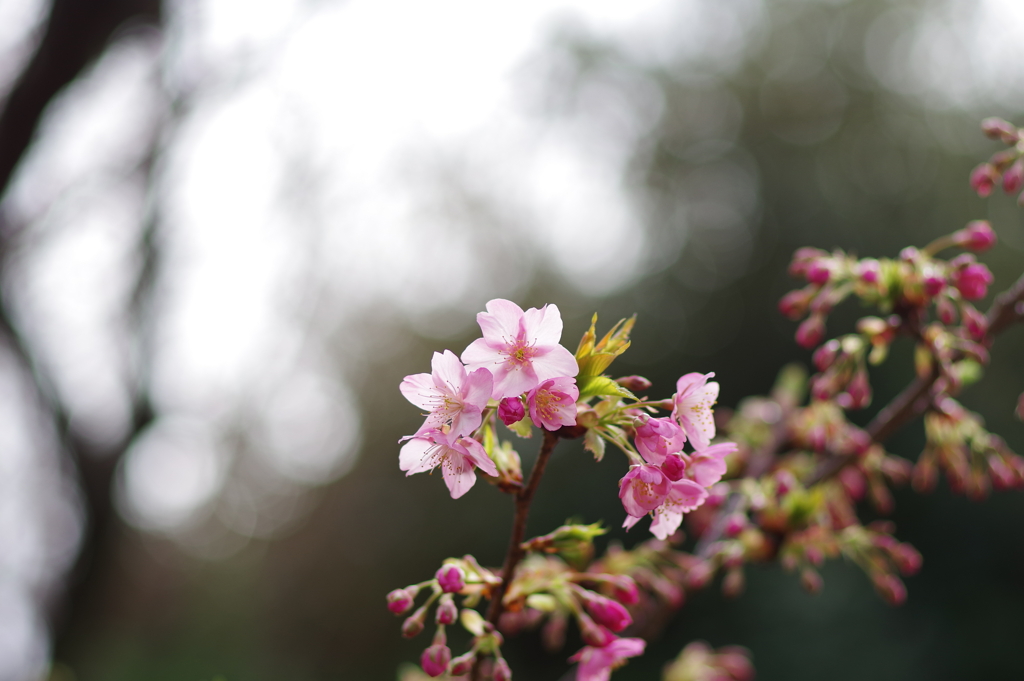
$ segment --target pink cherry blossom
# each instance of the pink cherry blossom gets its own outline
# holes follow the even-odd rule
[[[576,401],[580,395],[574,378],[564,377],[546,380],[529,392],[527,399],[531,418],[536,425],[551,431],[557,430],[562,426],[575,426],[577,412]]]
[[[476,482],[474,467],[478,467],[488,475],[497,476],[498,472],[494,463],[488,456],[482,445],[470,437],[460,437],[434,429],[418,435],[409,440],[400,450],[400,469],[410,475],[431,470],[441,465],[443,477],[453,499],[457,499],[466,493]]]
[[[641,415],[637,421],[635,442],[638,450],[648,463],[659,464],[664,462],[667,456],[681,451],[686,440],[686,436],[681,427],[669,418],[652,419],[646,415]]]
[[[580,681],[609,681],[612,670],[621,666],[627,658],[639,656],[644,652],[646,643],[641,638],[617,638],[605,646],[601,647],[586,646],[570,658],[570,662],[579,662],[576,679]]]
[[[716,433],[712,409],[719,395],[719,383],[708,381],[715,373],[702,374],[690,373],[681,377],[677,383],[677,393],[673,396],[674,406],[672,416],[680,425],[694,448],[699,451],[707,447]]]
[[[993,276],[990,271],[983,263],[970,263],[954,272],[954,284],[964,298],[968,300],[975,300],[983,298],[986,294],[988,286],[993,282]]]
[[[543,381],[554,378],[576,376],[579,370],[574,355],[559,344],[562,331],[562,323],[557,305],[547,305],[540,309],[531,308],[525,312],[517,305],[507,300],[495,299],[486,303],[487,312],[478,313],[477,319],[484,336],[470,344],[462,354],[462,359],[471,370],[484,368],[491,372],[494,378],[492,397],[496,399],[519,395],[534,388]]]
[[[631,516],[642,517],[661,505],[669,491],[670,481],[658,467],[649,465],[633,465],[630,470],[620,481],[620,489],[619,496],[626,511]]]
[[[727,465],[725,461],[726,456],[738,450],[738,446],[731,442],[726,442],[712,445],[705,449],[694,453],[690,458],[690,462],[685,475],[703,487],[710,487],[719,482],[727,469]]]
[[[414,405],[428,411],[426,420],[417,432],[417,436],[431,430],[441,430],[448,426],[454,436],[468,435],[481,425],[482,410],[486,405],[491,393],[493,380],[489,372],[481,369],[469,373],[455,354],[446,349],[443,354],[434,352],[431,364],[432,374],[424,373],[406,376],[400,386],[400,391]]]
[[[660,507],[654,510],[650,530],[658,539],[665,540],[679,528],[684,514],[697,508],[705,502],[709,495],[708,489],[692,480],[686,478],[671,483],[669,491]],[[622,527],[629,529],[639,521],[639,517],[628,516]]]
[[[506,426],[510,426],[522,420],[525,416],[525,408],[520,397],[510,397],[501,399],[497,412],[499,418]]]

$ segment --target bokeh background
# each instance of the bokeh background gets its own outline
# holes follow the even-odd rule
[[[464,348],[477,334],[473,316],[492,296],[561,307],[571,348],[595,309],[605,324],[639,312],[633,347],[614,368],[648,376],[666,396],[682,372],[714,370],[721,382],[723,407],[768,390],[781,364],[810,358],[791,341],[794,327],[775,312],[789,255],[802,244],[886,257],[982,218],[992,219],[1001,241],[984,259],[1004,286],[1024,269],[1024,215],[1008,197],[980,201],[967,188],[968,170],[998,147],[977,130],[987,114],[1024,122],[1024,5],[1016,0],[526,0],[514,3],[393,0],[3,0],[0,11],[0,680],[303,681],[394,679],[400,662],[417,658],[425,642],[403,640],[382,601],[386,591],[430,575],[444,557],[472,551],[487,565],[501,561],[510,523],[510,500],[483,484],[455,503],[435,475],[405,479],[397,468],[397,439],[417,428],[419,415],[396,391],[402,376],[427,370],[432,350]],[[825,593],[812,598],[777,567],[749,569],[747,594],[728,602],[713,588],[692,596],[671,627],[615,679],[658,679],[662,664],[695,638],[750,647],[761,680],[1019,678],[1024,627],[1024,494],[1000,493],[978,505],[940,489],[930,496],[896,493],[899,536],[921,548],[926,561],[904,608],[885,607],[857,568],[838,562],[825,569]],[[623,516],[614,491],[625,466],[613,453],[598,465],[575,444],[565,444],[540,489],[529,531],[542,534],[570,516],[617,526]],[[1024,428],[1011,414],[1024,384],[1024,329],[1000,337],[990,374],[962,398],[1023,454]],[[519,679],[558,680],[573,648],[551,657],[529,635],[507,647]],[[876,409],[910,377],[909,348],[900,349],[876,378]],[[891,451],[914,458],[924,442],[916,423],[891,442]],[[857,310],[836,314],[829,330],[839,334]],[[615,530],[609,540],[631,544],[644,537]]]

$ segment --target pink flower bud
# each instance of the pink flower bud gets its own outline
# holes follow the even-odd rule
[[[507,427],[522,420],[525,416],[525,407],[519,397],[507,397],[500,401],[498,409],[498,417]]]
[[[779,470],[773,475],[776,483],[776,493],[780,498],[785,496],[796,484],[795,476],[789,470]]]
[[[577,615],[582,640],[588,645],[595,647],[603,647],[607,645],[616,638],[613,633],[605,627],[594,622],[590,617],[583,613]]]
[[[1003,189],[1006,194],[1012,194],[1017,192],[1024,184],[1024,161],[1018,160],[1003,174]]]
[[[987,267],[980,263],[971,263],[957,270],[954,274],[954,284],[964,298],[968,300],[975,300],[983,298],[986,294],[988,286],[993,282],[993,276]]]
[[[952,238],[956,245],[971,251],[978,252],[986,251],[996,243],[997,239],[996,234],[987,220],[975,220],[968,223],[966,227],[953,233]],[[1014,168],[1020,166],[1022,175],[1024,177],[1024,166],[1018,161]],[[1013,192],[1015,190],[1008,190],[1008,194]],[[1006,183],[1004,177],[1004,188]]]
[[[831,277],[831,270],[828,266],[827,261],[819,260],[814,260],[808,266],[806,272],[806,277],[809,282],[815,284],[822,285],[828,282]]]
[[[998,171],[989,163],[982,163],[973,170],[970,176],[970,186],[980,197],[985,198],[991,194],[995,185],[999,178]]]
[[[1009,144],[1017,141],[1018,137],[1018,129],[1010,123],[997,117],[990,117],[983,120],[981,124],[981,128],[984,134],[991,139],[1001,140]]]
[[[442,590],[447,593],[454,593],[462,590],[465,585],[465,573],[461,568],[453,564],[448,564],[441,567],[435,575]]]
[[[615,379],[618,384],[630,391],[634,393],[640,393],[650,389],[652,385],[651,381],[646,378],[641,376],[634,375],[632,376],[626,376]]]
[[[632,623],[632,618],[626,608],[616,601],[590,592],[584,592],[589,595],[584,596],[587,610],[598,624],[608,628],[614,632],[620,632]]]
[[[469,674],[476,661],[476,654],[473,650],[458,657],[452,659],[448,672],[450,676],[460,676]]]
[[[426,605],[417,610],[414,614],[407,618],[403,623],[401,631],[404,638],[413,638],[423,631],[427,610]]]
[[[451,661],[451,651],[446,645],[440,644],[434,644],[425,649],[421,656],[420,661],[424,672],[431,677],[436,677],[440,676],[446,672]]]
[[[814,314],[800,324],[795,335],[796,342],[803,347],[809,349],[818,345],[824,336],[826,330],[824,320],[820,315]]]
[[[876,590],[887,603],[894,606],[903,604],[906,600],[907,595],[905,586],[899,578],[891,574],[880,574],[873,579]]]
[[[946,283],[944,277],[939,274],[933,272],[925,276],[923,282],[923,288],[926,295],[931,298],[937,296],[943,289]]]
[[[947,297],[942,297],[936,301],[936,311],[939,318],[942,323],[949,326],[955,323],[957,317],[956,308],[952,301]]]
[[[512,673],[508,664],[504,658],[499,658],[495,665],[492,673],[493,677],[493,681],[511,681],[512,677]]]
[[[904,543],[898,545],[892,552],[893,559],[901,573],[906,576],[911,576],[917,573],[921,568],[923,561],[921,554],[914,547],[909,544]]]
[[[397,589],[390,592],[387,596],[387,606],[389,611],[397,615],[405,613],[412,607],[414,600],[414,594],[405,589]]]
[[[727,518],[724,531],[727,537],[735,537],[747,527],[747,519],[745,515],[741,513],[733,513]]]
[[[458,617],[458,611],[451,594],[445,594],[440,601],[436,611],[436,622],[440,625],[449,625],[454,624]]]
[[[823,565],[824,561],[824,554],[818,547],[810,546],[805,549],[805,558],[812,564],[819,567]]]
[[[781,314],[794,321],[801,318],[807,312],[810,301],[811,295],[807,292],[801,289],[792,291],[786,294],[780,301],[778,307]]]
[[[749,658],[749,651],[739,646],[728,646],[719,649],[719,653],[716,660],[717,665],[730,675],[734,681],[752,681],[755,677],[755,670]]]
[[[682,458],[677,453],[666,457],[661,466],[662,471],[668,479],[674,482],[682,479],[685,473],[686,465]]]
[[[832,339],[817,349],[813,355],[812,360],[816,368],[820,371],[825,371],[835,362],[840,350],[840,344],[838,340]]]
[[[862,369],[855,373],[855,374],[846,388],[851,400],[851,408],[858,409],[866,407],[871,402],[871,390],[867,374],[867,372]]]
[[[868,258],[860,261],[857,266],[858,277],[864,282],[873,284],[879,282],[881,275],[881,268],[878,260],[872,258]]]
[[[613,591],[613,595],[621,604],[630,605],[637,603],[639,599],[639,592],[635,581],[630,577],[626,575],[617,575],[610,581]]]
[[[961,315],[963,319],[963,324],[973,339],[980,341],[985,337],[988,329],[988,321],[985,315],[968,303],[961,304]]]
[[[823,587],[823,580],[818,572],[810,568],[807,568],[801,571],[800,578],[801,585],[808,593],[815,594],[820,593]]]

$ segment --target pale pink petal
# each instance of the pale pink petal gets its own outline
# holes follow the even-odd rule
[[[683,515],[682,511],[669,510],[662,506],[654,515],[650,528],[651,533],[657,538],[661,540],[665,540],[678,529],[682,521]]]
[[[486,312],[478,313],[477,320],[486,339],[493,340],[500,340],[511,341],[518,337],[524,312],[516,303],[503,299],[493,299],[486,304]]]
[[[533,366],[536,372],[539,381],[561,377],[575,377],[580,371],[574,355],[565,348],[559,345],[553,345],[545,347],[538,347],[532,361]]]
[[[698,388],[706,384],[707,380],[715,375],[713,372],[707,374],[693,373],[689,373],[679,378],[677,382],[677,393],[680,398],[685,397]]]
[[[465,448],[467,456],[473,464],[489,475],[494,476],[498,476],[498,471],[495,464],[489,457],[484,447],[478,442],[471,438],[460,438],[458,444]]]
[[[504,363],[505,357],[499,352],[504,346],[499,344],[495,346],[485,338],[481,338],[474,341],[462,352],[461,359],[470,371],[481,368],[485,368],[492,371]]]
[[[701,455],[710,457],[723,458],[728,455],[738,451],[738,445],[733,442],[722,442],[711,445],[700,453]]]
[[[630,515],[627,515],[622,527],[628,530],[632,528],[642,518]]]
[[[437,464],[436,457],[436,445],[433,441],[422,438],[412,438],[401,448],[399,458],[400,470],[405,471],[410,475],[431,470]]]
[[[704,457],[699,455],[692,457],[692,462],[687,471],[687,475],[699,485],[705,487],[709,487],[719,482],[727,470],[727,465],[723,460],[712,457]]]
[[[468,375],[467,379],[463,386],[462,396],[465,403],[477,407],[481,409],[485,407],[491,395],[493,386],[493,377],[490,371],[483,369],[477,369]]]
[[[698,483],[684,478],[678,481],[672,483],[672,488],[669,494],[669,502],[675,507],[682,512],[688,512],[694,510],[703,504],[710,494],[707,489]]]
[[[644,653],[646,643],[643,639],[637,638],[618,638],[605,647],[606,651],[620,659],[638,656]]]
[[[449,350],[445,350],[443,354],[434,352],[432,359],[432,370],[435,383],[438,387],[454,394],[458,394],[466,377],[466,370],[463,364],[455,354]]]
[[[471,489],[477,480],[472,463],[453,449],[446,458],[442,465],[442,475],[453,499],[458,499]]]
[[[509,363],[505,363],[493,370],[494,384],[492,397],[499,400],[504,398],[517,396],[537,386],[540,381],[532,364],[517,365]]]
[[[531,308],[524,313],[523,320],[523,326],[526,338],[537,347],[558,345],[563,329],[563,325],[558,307],[554,304],[549,304],[539,309]]]
[[[430,374],[423,373],[419,374],[411,375],[405,377],[399,387],[402,394],[413,404],[419,408],[429,411],[433,411],[433,399],[436,394],[436,390],[432,376]]]

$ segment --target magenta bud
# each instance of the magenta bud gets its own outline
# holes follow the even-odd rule
[[[939,318],[942,323],[949,326],[955,323],[957,317],[956,308],[952,301],[946,297],[942,297],[936,301],[936,311]]]
[[[825,371],[833,364],[839,353],[840,348],[840,344],[838,340],[832,339],[817,349],[813,355],[812,360],[816,368],[820,371]]]
[[[636,375],[615,378],[616,383],[634,393],[640,393],[650,389],[652,385],[651,381],[644,377]]]
[[[942,291],[946,283],[945,278],[937,274],[930,274],[924,278],[923,287],[925,294],[929,297],[935,297]]]
[[[512,673],[508,664],[504,658],[499,658],[494,666],[492,674],[493,681],[511,681],[512,677]]]
[[[436,611],[436,622],[440,625],[450,625],[455,623],[458,618],[458,610],[450,593],[442,596]]]
[[[476,661],[476,653],[472,651],[458,657],[452,659],[448,672],[450,676],[460,676],[469,674]]]
[[[701,560],[690,565],[686,575],[686,586],[692,589],[699,589],[705,587],[711,580],[714,575],[714,570],[708,562]]]
[[[814,347],[820,343],[825,333],[825,323],[821,315],[813,314],[800,324],[795,335],[797,343],[803,347],[809,349]]]
[[[626,575],[617,575],[611,582],[615,599],[626,605],[636,604],[639,600],[639,592],[635,581],[630,577]]]
[[[431,677],[438,677],[445,673],[448,669],[451,659],[451,651],[446,645],[440,644],[434,644],[425,649],[420,658],[421,666],[426,674]]]
[[[820,593],[823,587],[823,580],[818,572],[810,568],[807,568],[801,571],[800,580],[802,587],[808,592],[812,594],[816,594]]]
[[[956,270],[954,274],[954,284],[964,298],[968,300],[975,300],[983,298],[987,293],[987,288],[993,281],[993,277],[990,271],[984,264],[972,262]]]
[[[995,185],[999,178],[999,174],[995,167],[988,163],[982,163],[973,170],[970,176],[970,187],[977,193],[979,197],[985,198],[991,194]]]
[[[665,460],[661,465],[662,471],[667,478],[672,481],[679,481],[685,473],[686,465],[682,458],[678,454],[667,455]]]
[[[416,636],[422,632],[424,628],[424,622],[427,610],[425,606],[419,609],[411,616],[406,619],[403,623],[401,630],[403,637],[412,638]]]
[[[881,277],[881,269],[879,261],[873,258],[869,258],[860,261],[857,266],[858,276],[863,282],[873,284],[878,282]]]
[[[906,600],[907,595],[906,588],[902,581],[894,575],[890,574],[880,574],[874,580],[874,584],[877,591],[889,605],[902,605]]]
[[[998,117],[990,117],[983,120],[981,124],[981,128],[984,134],[991,139],[1005,141],[1007,144],[1014,143],[1018,140],[1019,134],[1017,128],[1010,123]]]
[[[741,513],[734,513],[727,518],[725,528],[725,534],[730,537],[735,537],[747,527],[747,519],[745,515]]]
[[[981,341],[985,336],[988,329],[988,322],[987,317],[970,304],[964,303],[961,307],[961,314],[965,328],[974,340]]]
[[[1003,188],[1006,194],[1011,194],[1016,193],[1024,184],[1024,161],[1018,160],[1003,174]]]
[[[779,302],[778,307],[781,314],[794,321],[802,317],[807,312],[811,297],[805,290],[795,290],[785,294]]]
[[[455,593],[462,590],[465,585],[465,573],[461,568],[453,564],[446,564],[439,569],[435,575],[438,581],[440,588],[446,593]]]
[[[498,413],[499,418],[507,427],[522,420],[525,416],[525,408],[520,397],[506,397],[499,402]]]
[[[616,601],[587,591],[585,604],[588,611],[597,623],[615,632],[620,632],[632,623],[632,617],[623,605]]]
[[[728,673],[733,681],[752,681],[755,677],[755,670],[749,658],[749,652],[742,648],[737,646],[728,646],[719,649],[716,662],[719,667]]]
[[[824,555],[820,549],[814,546],[806,547],[805,556],[810,563],[819,567],[823,565],[824,561]]]
[[[603,647],[607,645],[616,638],[612,632],[604,626],[597,623],[584,613],[578,613],[577,618],[582,639],[586,644],[595,647]]]
[[[914,575],[921,569],[923,561],[921,554],[913,546],[903,543],[894,548],[892,555],[898,568],[903,575],[910,576]]]
[[[412,607],[414,600],[414,595],[409,591],[405,589],[397,589],[390,592],[387,596],[387,604],[388,610],[397,615],[405,613]]]
[[[822,285],[828,282],[831,277],[831,270],[828,266],[827,262],[820,260],[816,260],[811,262],[807,268],[805,276],[810,283]]]
[[[996,243],[997,239],[996,234],[987,220],[975,220],[968,223],[966,227],[952,234],[952,238],[956,245],[971,251],[980,252],[986,251]],[[1014,167],[1020,166],[1022,162],[1018,162]],[[1024,165],[1021,172],[1024,173]]]
[[[789,491],[793,489],[796,484],[795,476],[789,470],[779,470],[773,475],[776,483],[776,493],[780,498],[785,496]]]
[[[850,396],[852,409],[859,409],[867,406],[871,400],[871,390],[867,374],[867,372],[862,369],[855,373],[847,387],[847,392]]]

